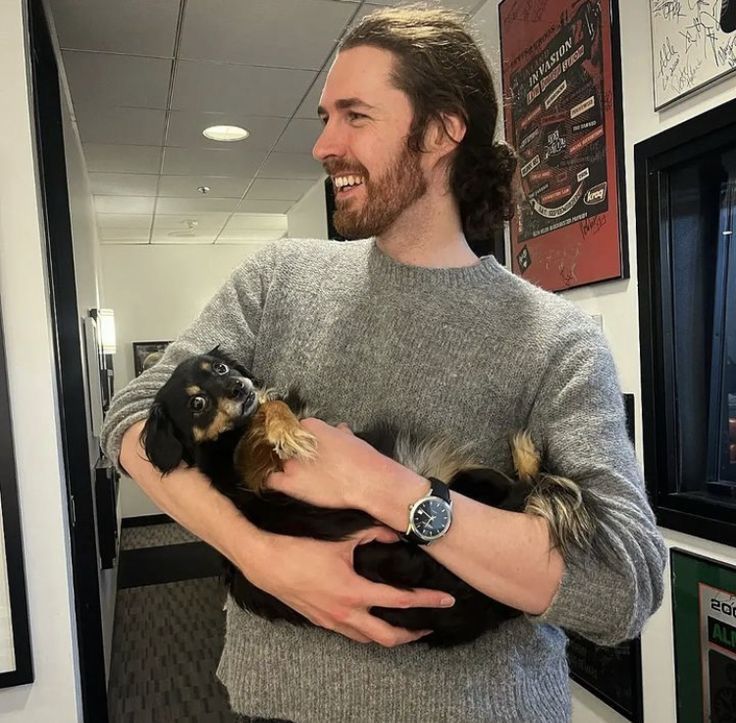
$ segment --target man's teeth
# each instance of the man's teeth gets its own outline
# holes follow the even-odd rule
[[[338,189],[349,186],[354,186],[359,185],[363,183],[363,179],[361,176],[350,175],[346,176],[334,177],[334,184]]]

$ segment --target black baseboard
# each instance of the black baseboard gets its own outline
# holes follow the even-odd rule
[[[157,514],[137,516],[122,518],[121,523],[122,528],[137,527],[142,526],[162,524],[173,523],[173,519],[167,515],[162,513],[163,514]]]
[[[224,559],[215,549],[203,542],[193,542],[171,545],[121,551],[118,572],[118,589],[176,582],[192,579],[220,576],[224,571]]]

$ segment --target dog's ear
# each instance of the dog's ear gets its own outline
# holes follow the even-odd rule
[[[152,407],[142,433],[144,447],[149,461],[163,473],[166,474],[178,467],[184,457],[184,447],[176,432],[173,422],[161,405],[156,403]]]
[[[219,352],[220,346],[219,342],[214,348],[207,353],[207,355],[212,356],[219,356],[222,354]]]

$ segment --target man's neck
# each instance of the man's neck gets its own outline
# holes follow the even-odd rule
[[[437,268],[464,267],[478,263],[478,258],[469,247],[463,232],[457,205],[450,193],[434,194],[430,191],[404,212],[391,227],[377,237],[377,246],[386,254],[395,260],[410,265]]]

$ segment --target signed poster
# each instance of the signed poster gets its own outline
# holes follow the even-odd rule
[[[516,178],[520,192],[519,208],[510,226],[512,271],[547,290],[557,291],[626,276],[627,268],[623,190],[623,154],[618,33],[615,18],[615,0],[503,0],[499,6],[506,140],[517,150],[519,161]]]
[[[735,70],[736,66],[736,0],[650,0],[655,100],[655,109],[659,109]]]

